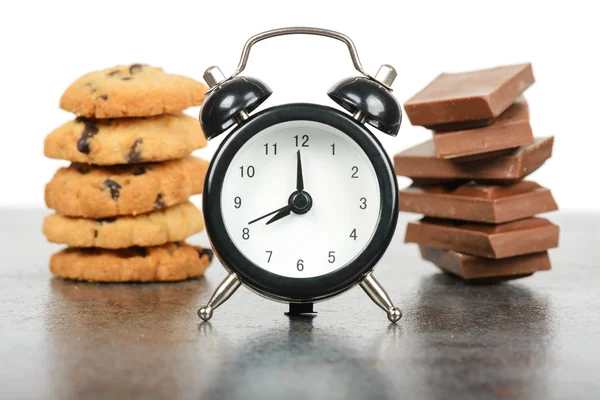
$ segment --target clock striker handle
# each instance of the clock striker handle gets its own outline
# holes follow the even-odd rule
[[[402,313],[400,309],[394,306],[389,296],[385,290],[375,278],[371,272],[361,281],[360,286],[375,303],[376,304],[387,313],[388,318],[391,322],[395,323],[402,317]]]
[[[203,307],[198,310],[198,315],[202,320],[207,321],[211,319],[214,310],[230,298],[233,293],[238,289],[241,284],[240,280],[233,274],[229,274],[219,285],[214,292],[206,306]]]

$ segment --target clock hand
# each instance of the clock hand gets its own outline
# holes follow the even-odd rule
[[[264,215],[249,222],[248,225],[253,224],[253,223],[263,219],[265,218],[288,208],[292,209],[293,207],[293,206],[289,204],[269,213]]]
[[[279,209],[262,216],[249,222],[249,225],[274,214],[277,214],[269,220],[265,225],[268,225],[281,219],[291,214],[292,210],[298,209],[298,206],[294,204],[294,203],[291,199],[289,204]],[[297,192],[302,193],[304,189],[303,174],[300,150],[297,150]],[[302,196],[309,195],[307,194]]]
[[[300,150],[298,150],[297,153],[297,183],[296,188],[298,192],[302,192],[304,189],[303,174],[301,158]]]
[[[293,203],[285,207],[277,211],[280,211],[265,224],[268,225],[290,215],[292,211],[295,207]]]

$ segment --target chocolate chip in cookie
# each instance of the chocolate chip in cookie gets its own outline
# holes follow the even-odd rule
[[[133,163],[141,161],[142,157],[141,145],[143,144],[143,139],[139,138],[137,139],[135,139],[135,140],[126,156],[126,158],[127,162],[132,163]]]
[[[84,124],[84,128],[81,134],[81,136],[77,143],[77,148],[81,153],[88,154],[90,153],[89,139],[98,133],[99,129],[96,121],[88,118],[82,117],[76,118],[76,122]]]
[[[89,173],[90,171],[90,167],[86,165],[80,165],[82,164],[78,165],[77,165],[76,169],[80,174],[84,175]]]
[[[208,258],[209,262],[211,262],[212,261],[214,257],[214,253],[213,250],[204,248],[200,248],[202,249],[198,249],[198,253],[200,258],[201,258],[206,255]]]
[[[133,171],[133,175],[136,176],[142,175],[146,173],[147,167],[144,165],[139,165],[141,166],[137,166]]]
[[[166,205],[163,199],[163,195],[162,194],[158,194],[155,201],[154,206],[154,210],[160,210],[166,207]]]
[[[129,72],[132,76],[133,75],[137,73],[142,72],[144,65],[140,64],[131,64],[129,68]]]
[[[118,199],[120,194],[121,185],[116,182],[113,180],[108,179],[104,181],[104,187],[109,189],[110,190],[111,198],[114,200]]]

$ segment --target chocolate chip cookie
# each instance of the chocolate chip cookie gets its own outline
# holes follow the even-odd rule
[[[95,118],[114,118],[151,116],[178,113],[189,107],[201,105],[204,100],[207,87],[202,83],[187,77],[177,75],[167,74],[160,68],[139,64],[134,64],[126,66],[121,65],[103,70],[89,73],[81,77],[69,86],[60,99],[60,108],[80,116]]]
[[[141,282],[164,281],[177,281],[201,276],[212,261],[213,255],[211,250],[180,242],[176,242],[154,247],[137,247],[115,250],[109,250],[94,248],[87,248],[83,249],[69,248],[60,251],[52,256],[50,262],[50,270],[53,275],[67,279],[95,282]]]
[[[125,216],[101,219],[93,219],[66,217],[59,214],[51,214],[44,219],[43,231],[50,242],[65,244],[71,247],[97,247],[109,249],[116,249],[137,246],[154,246],[182,240],[204,229],[204,223],[202,214],[192,203],[188,202],[165,209],[135,216]]]
[[[47,206],[66,216],[92,218],[103,218],[124,215],[137,215],[184,202],[192,195],[201,194],[208,165],[207,161],[193,156],[189,156],[182,159],[162,162],[112,166],[93,166],[77,163],[65,168],[60,168],[45,188],[45,198]]]
[[[46,137],[44,145],[44,152],[47,157],[91,164],[104,165],[126,164],[170,160],[187,156],[197,149],[206,146],[206,141],[197,119],[183,114],[141,118],[134,118],[99,120],[85,118],[81,117],[66,123],[53,131]]]

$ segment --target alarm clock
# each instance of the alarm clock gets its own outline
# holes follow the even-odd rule
[[[364,71],[353,42],[346,35],[325,29],[309,28],[282,28],[261,33],[250,38],[244,46],[238,67],[228,79],[217,67],[209,67],[203,76],[210,88],[200,113],[200,120],[206,139],[211,140],[233,127],[218,148],[208,170],[203,193],[203,209],[208,237],[216,255],[228,273],[205,306],[197,312],[205,322],[211,318],[214,310],[226,301],[242,284],[258,294],[276,301],[289,303],[289,314],[313,313],[313,303],[339,294],[358,284],[378,306],[386,312],[389,320],[396,323],[402,314],[373,275],[373,269],[384,253],[394,235],[398,214],[398,187],[391,161],[380,143],[365,125],[369,125],[388,135],[397,136],[401,122],[401,109],[389,88],[397,75],[393,67],[384,64],[373,77]],[[337,39],[347,45],[355,69],[362,75],[341,80],[328,91],[328,96],[345,111],[318,104],[296,103],[275,106],[251,115],[273,92],[262,80],[240,75],[246,66],[252,46],[263,39],[290,34],[311,34]]]

